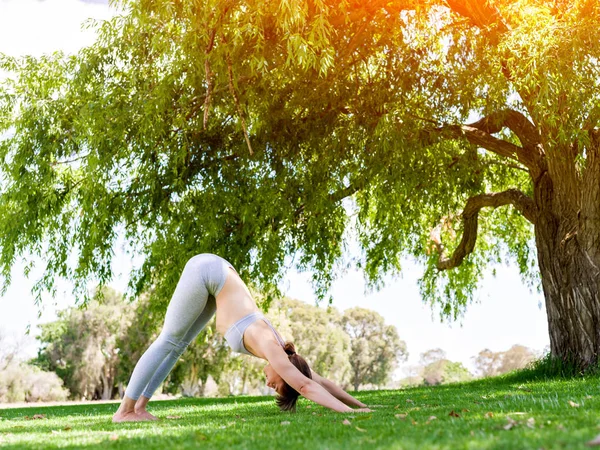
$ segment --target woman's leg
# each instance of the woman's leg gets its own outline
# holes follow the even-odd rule
[[[216,305],[215,298],[211,295],[208,299],[205,308],[188,331],[182,340],[182,347],[166,357],[156,371],[141,395],[149,400],[160,384],[163,382],[187,347],[198,335],[202,331],[213,316],[216,310]]]
[[[191,340],[190,336],[195,337],[213,315],[215,308],[209,306],[209,310],[203,314],[209,302],[210,291],[214,291],[214,286],[221,285],[224,280],[215,280],[215,274],[223,276],[222,261],[213,255],[198,255],[189,260],[185,267],[167,310],[164,327],[156,341],[147,349],[138,362],[133,372],[121,406],[112,421],[131,420],[149,420],[149,416],[144,418],[135,413],[135,404],[144,391],[151,395],[150,390],[155,389],[162,382]]]

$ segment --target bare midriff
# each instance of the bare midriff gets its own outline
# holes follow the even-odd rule
[[[216,328],[219,333],[224,334],[228,330],[230,326],[249,314],[260,311],[250,293],[246,285],[232,268],[229,268],[226,280],[221,290],[216,298]]]

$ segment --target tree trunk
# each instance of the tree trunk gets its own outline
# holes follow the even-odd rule
[[[109,400],[112,398],[112,394],[113,386],[112,381],[109,376],[108,376],[103,372],[101,371],[100,375],[102,387],[102,391],[100,395],[102,401],[103,400]]]
[[[535,185],[535,200],[540,212],[535,225],[535,234],[539,265],[545,299],[552,356],[573,364],[581,370],[594,365],[598,360],[598,352],[600,348],[600,270],[599,249],[589,247],[589,237],[600,234],[600,223],[593,224],[597,229],[592,229],[589,220],[584,227],[579,213],[574,217],[563,211],[561,215],[556,211],[557,205],[556,198],[548,175],[544,174]]]

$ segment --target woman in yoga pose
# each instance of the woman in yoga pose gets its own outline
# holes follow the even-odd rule
[[[284,342],[272,325],[259,310],[248,289],[231,264],[219,256],[211,254],[201,254],[193,257],[187,262],[167,310],[164,326],[160,334],[139,360],[132,374],[121,405],[113,417],[113,422],[157,420],[155,416],[146,411],[146,406],[155,391],[164,380],[186,348],[196,337],[216,312],[216,330],[223,334],[232,350],[265,359],[269,362],[264,369],[268,386],[277,392],[277,404],[283,410],[294,410],[299,395],[338,412],[361,412],[370,411],[366,406],[333,383],[312,371],[304,359],[296,353],[293,344]]]

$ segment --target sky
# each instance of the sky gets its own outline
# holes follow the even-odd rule
[[[508,265],[499,266],[495,277],[489,274],[484,278],[476,300],[458,322],[441,322],[438,315],[420,299],[417,282],[423,271],[416,265],[406,260],[401,278],[385,278],[385,287],[377,292],[366,292],[362,274],[352,270],[339,278],[332,287],[333,305],[340,310],[358,306],[370,308],[381,314],[388,324],[396,326],[401,339],[406,342],[410,357],[397,371],[396,378],[408,373],[410,366],[417,364],[421,353],[434,348],[442,348],[451,360],[460,362],[473,371],[473,357],[481,350],[503,351],[515,344],[522,344],[541,353],[549,344],[546,314],[541,294],[529,290],[521,281],[516,267]],[[0,53],[16,56],[28,54],[36,56],[60,50],[70,54],[94,41],[93,31],[80,26],[88,17],[104,21],[116,13],[105,0],[0,0]],[[74,304],[68,283],[59,283],[56,298],[44,297],[41,315],[30,293],[37,271],[33,272],[30,279],[23,277],[21,263],[15,266],[12,285],[5,295],[0,298],[0,332],[19,340],[31,326],[31,334],[36,335],[36,324],[54,320],[56,311]],[[281,286],[288,296],[314,304],[315,299],[310,282],[310,274],[290,271]],[[124,290],[132,261],[117,249],[116,276],[112,284],[118,290]],[[35,339],[24,338],[24,354],[34,355],[36,348]],[[301,342],[296,345],[301,350]]]

